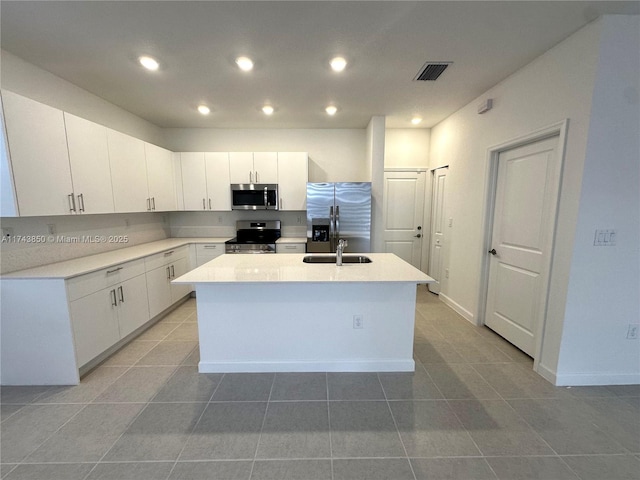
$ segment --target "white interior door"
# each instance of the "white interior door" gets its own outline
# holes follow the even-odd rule
[[[505,151],[499,154],[491,246],[490,250],[489,275],[485,321],[487,325],[529,355],[534,356],[538,323],[546,302],[546,293],[541,290],[547,281],[546,265],[550,254],[554,214],[557,201],[556,154],[558,136]]]
[[[421,258],[423,230],[422,226],[424,210],[425,180],[425,172],[403,172],[385,171],[384,176],[384,203],[383,212],[385,252],[394,254],[421,270]]]
[[[446,220],[445,197],[445,192],[446,178],[448,171],[448,167],[445,167],[434,170],[433,175],[432,202],[431,229],[429,264],[428,275],[435,279],[435,282],[428,285],[429,290],[434,293],[440,294],[440,281],[442,277],[444,264],[443,257],[445,242],[445,224]]]

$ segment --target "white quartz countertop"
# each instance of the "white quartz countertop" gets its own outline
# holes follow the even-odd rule
[[[49,264],[2,275],[2,279],[65,279],[70,278],[141,258],[170,249],[193,243],[223,243],[231,237],[217,238],[195,238],[185,237],[183,238],[170,238],[129,247],[61,262]]]
[[[306,244],[307,242],[307,238],[305,237],[280,237],[276,242],[276,243],[283,244]]]
[[[176,279],[171,283],[194,284],[273,283],[340,283],[363,282],[393,282],[428,283],[435,282],[432,278],[422,272],[393,254],[387,253],[366,253],[365,255],[372,259],[372,264],[344,264],[339,267],[334,264],[309,264],[303,262],[304,254],[271,255],[223,255],[195,269]]]

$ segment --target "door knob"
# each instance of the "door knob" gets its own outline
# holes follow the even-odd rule
[[[494,248],[488,251],[490,252],[487,252],[493,255],[496,255],[497,254],[497,250],[496,252],[495,248]]]
[[[417,237],[415,238],[421,238],[422,235],[419,233],[413,237]]]

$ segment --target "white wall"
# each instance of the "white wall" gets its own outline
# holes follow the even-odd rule
[[[431,133],[430,129],[387,129],[385,136],[385,145],[384,164],[385,168],[429,168],[429,159],[430,139]]]
[[[640,342],[625,339],[629,324],[640,324],[640,54],[640,17],[622,16],[603,17],[598,70],[596,75],[574,246],[572,258],[557,376],[560,384],[609,383],[640,383]],[[595,229],[617,229],[616,247],[597,247],[593,245]]]
[[[366,132],[367,139],[366,150],[367,163],[370,169],[370,180],[372,184],[371,215],[371,252],[384,252],[384,232],[383,209],[384,181],[385,125],[385,116],[373,116],[369,123]]]
[[[309,151],[309,181],[314,182],[357,181],[362,182],[371,180],[367,165],[365,153],[365,129],[193,129],[164,129],[166,148],[174,151]]]
[[[599,336],[589,328],[577,329],[568,337],[563,334],[565,311],[575,301],[582,302],[584,310],[594,308],[605,299],[605,295],[584,297],[584,288],[568,303],[570,286],[573,296],[573,273],[581,262],[586,262],[590,252],[574,258],[574,248],[577,243],[592,242],[593,231],[589,233],[590,240],[583,238],[584,232],[577,229],[579,209],[590,209],[581,195],[583,174],[589,139],[598,142],[597,137],[607,134],[602,127],[595,138],[591,120],[591,106],[596,84],[596,73],[611,76],[617,75],[616,71],[603,70],[607,66],[598,64],[601,33],[604,23],[621,21],[620,27],[629,31],[623,20],[612,17],[589,24],[475,100],[432,129],[430,167],[450,165],[447,187],[448,216],[453,218],[453,227],[447,230],[449,279],[443,279],[442,294],[475,322],[484,314],[478,311],[481,296],[480,273],[483,256],[483,209],[487,196],[488,160],[487,153],[490,148],[568,118],[569,122],[557,223],[543,350],[539,367],[552,375],[565,368],[559,364],[561,344],[564,352],[568,344],[584,346]],[[477,115],[477,105],[486,98],[494,98],[494,109],[482,115]],[[627,121],[626,115],[619,116],[613,108],[606,110],[607,122]],[[633,223],[629,218],[632,212],[627,212],[618,227],[633,230]],[[628,349],[627,340],[619,336],[609,347]],[[616,47],[637,55],[637,42]],[[628,139],[630,133],[624,129],[627,140],[623,139],[625,153],[635,147]],[[573,367],[577,366],[594,351],[583,350]],[[615,278],[609,288],[627,290]],[[628,368],[618,365],[609,369],[610,375],[616,368],[623,372]],[[600,163],[603,157],[597,154],[593,162]],[[613,355],[614,351],[608,350],[602,355]],[[636,226],[634,242],[638,243]],[[631,42],[628,34],[623,41]],[[604,317],[596,322],[608,322]]]

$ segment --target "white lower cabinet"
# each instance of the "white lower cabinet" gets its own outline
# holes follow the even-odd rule
[[[221,255],[225,253],[225,243],[212,243],[210,244],[196,244],[196,266],[198,267]]]
[[[69,303],[76,351],[76,356],[78,367],[83,366],[119,341],[120,337],[116,309],[113,305],[115,301],[113,293],[115,289],[104,289]]]
[[[138,276],[70,302],[70,312],[76,347],[77,366],[82,367],[138,328],[150,319],[146,293],[147,285],[145,275]]]
[[[191,289],[190,285],[172,285],[171,281],[190,270],[189,254],[189,250],[187,246],[160,253],[145,258],[148,302],[150,316],[153,317],[160,313],[185,296],[190,293]]]

